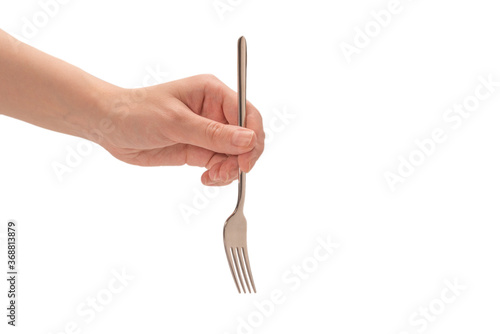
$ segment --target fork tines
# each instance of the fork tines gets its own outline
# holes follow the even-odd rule
[[[252,293],[252,287],[255,294],[256,292],[255,285],[254,283],[250,265],[247,252],[244,247],[225,247],[225,249],[228,261],[233,278],[239,293],[241,293],[241,288],[245,294],[248,289],[248,293]],[[243,282],[243,277],[246,284],[246,286]],[[251,284],[250,287],[249,280]]]

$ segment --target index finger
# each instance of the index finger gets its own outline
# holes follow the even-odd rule
[[[247,100],[246,103],[246,127],[252,130],[256,133],[257,139],[255,148],[251,151],[243,154],[238,157],[238,163],[241,170],[245,172],[249,172],[263,152],[265,135],[263,125],[262,117],[256,107],[254,106]],[[229,124],[237,125],[238,111],[238,94],[234,91],[222,83],[223,98],[222,109],[223,113]]]

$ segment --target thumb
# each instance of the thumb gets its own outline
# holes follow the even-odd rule
[[[253,130],[233,125],[224,124],[195,114],[191,114],[188,121],[184,123],[186,127],[180,135],[184,143],[190,144],[195,146],[202,147],[215,152],[236,155],[242,154],[251,151],[254,147],[256,143],[256,135]]]

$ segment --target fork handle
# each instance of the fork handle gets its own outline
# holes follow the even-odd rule
[[[247,46],[245,37],[241,36],[238,41],[238,125],[242,127],[246,127],[246,92],[247,70]],[[246,174],[240,170],[239,172],[238,195],[238,199],[236,208],[242,211],[244,205],[246,182]]]
[[[238,41],[238,125],[242,127],[246,127],[246,97],[247,59],[247,50],[246,39],[242,36]]]

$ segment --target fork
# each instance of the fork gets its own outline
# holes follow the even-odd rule
[[[239,172],[238,191],[238,197],[236,207],[234,211],[224,224],[223,237],[225,250],[232,276],[239,293],[243,290],[244,294],[248,290],[249,293],[256,292],[252,274],[248,255],[247,238],[247,222],[243,212],[245,196],[246,180],[246,174],[240,170]],[[238,125],[242,127],[246,127],[246,82],[247,50],[246,39],[242,36],[238,41]]]

